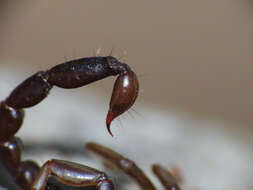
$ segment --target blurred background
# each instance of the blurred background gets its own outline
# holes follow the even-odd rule
[[[161,189],[149,169],[151,163],[158,162],[166,166],[174,165],[180,168],[185,178],[184,188],[189,189],[218,190],[249,189],[253,187],[251,177],[253,173],[252,161],[253,157],[252,144],[253,104],[252,100],[253,92],[252,86],[253,76],[252,52],[253,48],[253,3],[249,0],[220,0],[204,1],[200,0],[164,1],[118,1],[114,0],[100,1],[69,1],[65,0],[57,1],[42,0],[13,1],[1,0],[0,5],[0,96],[3,100],[17,84],[39,70],[45,70],[65,61],[82,57],[95,56],[97,52],[102,56],[108,55],[111,51],[114,56],[129,64],[139,77],[140,83],[140,94],[133,109],[112,124],[112,131],[116,137],[111,138],[105,129],[105,118],[107,111],[114,79],[110,78],[78,89],[67,90],[54,88],[46,99],[36,107],[27,109],[24,124],[18,135],[22,137],[27,148],[24,157],[37,159],[41,163],[52,157],[58,157],[99,167],[90,157],[84,158],[85,152],[82,142],[95,141],[113,148],[134,160],[142,167]],[[42,148],[46,153],[41,154]]]

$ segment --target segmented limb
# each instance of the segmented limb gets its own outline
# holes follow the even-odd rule
[[[177,179],[167,170],[160,166],[156,164],[155,163],[152,167],[152,169],[153,173],[157,176],[160,181],[165,188],[167,190],[180,190],[180,187],[179,187]]]
[[[96,189],[101,190],[112,190],[115,188],[114,187],[111,180],[109,179],[105,173],[99,171],[89,167],[74,163],[60,160],[50,160],[45,163],[42,167],[33,185],[32,186],[32,190],[43,190],[46,188],[47,182],[50,176],[54,176],[60,183],[74,187],[83,187],[96,186]]]
[[[0,159],[1,161],[12,176],[17,184],[24,189],[30,189],[31,185],[35,179],[39,171],[40,166],[33,161],[28,160],[24,161],[21,161],[22,144],[21,140],[17,137],[11,137],[9,140],[4,143],[1,144],[0,149]]]
[[[132,161],[126,158],[112,150],[108,148],[98,144],[94,143],[86,143],[86,148],[89,152],[93,153],[103,159],[107,164],[116,166],[117,168],[121,170],[135,180],[138,184],[142,190],[156,190],[155,186],[152,183],[140,168]]]
[[[35,181],[32,186],[32,190],[45,190],[48,181],[49,177],[53,176],[60,184],[64,184],[73,187],[95,187],[99,190],[113,190],[114,188],[112,181],[108,178],[106,174],[90,167],[66,161],[58,160],[53,159],[46,162],[42,167]],[[119,169],[128,175],[136,181],[142,190],[156,190],[153,184],[143,172],[134,162],[126,158],[112,150],[108,148],[98,144],[94,143],[87,143],[86,148],[89,152],[93,153],[101,158],[107,166],[113,166]],[[152,167],[153,172],[158,178],[166,190],[180,190],[177,179],[167,170],[156,164],[155,163]],[[62,187],[52,186],[48,189],[57,190],[57,189],[62,190]]]

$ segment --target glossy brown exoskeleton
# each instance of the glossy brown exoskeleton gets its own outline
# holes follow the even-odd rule
[[[7,98],[0,103],[0,156],[1,162],[8,171],[14,182],[18,185],[17,189],[30,190],[42,190],[46,189],[57,190],[62,190],[61,186],[49,186],[47,183],[49,177],[53,176],[59,183],[74,187],[87,187],[94,186],[100,190],[110,190],[114,189],[112,182],[106,174],[90,167],[66,161],[52,159],[46,162],[41,168],[33,161],[21,161],[22,143],[19,138],[14,136],[21,126],[24,118],[24,108],[32,107],[40,102],[46,97],[53,86],[56,86],[67,89],[80,87],[109,76],[113,76],[118,75],[114,86],[109,109],[106,120],[107,129],[111,136],[110,125],[112,120],[129,109],[134,103],[138,95],[139,87],[138,80],[136,75],[127,64],[122,63],[112,56],[106,57],[93,57],[83,58],[66,62],[58,65],[46,71],[39,71],[24,81],[15,88]],[[125,158],[110,149],[94,143],[90,143],[86,145],[88,150],[100,156],[135,179],[143,190],[155,190],[155,188],[148,178],[144,174],[132,161]],[[154,166],[153,170],[167,189],[179,189],[173,177],[167,177],[171,175],[158,166]]]

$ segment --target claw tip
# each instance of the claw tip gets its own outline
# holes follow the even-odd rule
[[[110,110],[107,115],[106,121],[107,129],[110,135],[113,137],[113,135],[111,131],[110,126],[111,123],[114,118],[114,115]]]

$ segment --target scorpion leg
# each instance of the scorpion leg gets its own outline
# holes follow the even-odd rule
[[[0,159],[1,159],[3,163],[10,172],[11,174],[16,176],[17,172],[17,169],[21,161],[22,141],[17,137],[11,137],[8,141],[2,144],[2,146],[0,146]]]
[[[139,167],[132,161],[128,159],[123,157],[123,156],[108,148],[98,144],[94,143],[86,143],[86,148],[89,152],[93,153],[103,159],[107,164],[112,165],[121,170],[132,178],[137,182],[141,189],[146,190],[156,190],[155,186],[152,183]]]
[[[52,159],[54,160],[47,161],[42,167],[37,177],[32,186],[32,190],[44,190],[46,186],[49,176],[53,176],[57,179],[56,180],[63,184],[75,187],[82,187],[95,186],[99,190],[113,190],[114,188],[112,181],[108,178],[106,174],[95,169],[85,166],[70,162],[60,160],[56,160]]]
[[[153,172],[158,178],[166,190],[180,190],[180,187],[178,185],[178,180],[167,170],[160,166],[156,164],[155,163],[152,167],[152,170]]]
[[[0,146],[0,157],[3,163],[15,180],[17,184],[18,184],[25,189],[29,189],[31,185],[39,171],[39,167],[35,162],[27,160],[28,161],[21,161],[22,144],[21,140],[17,137],[11,137],[11,138]]]

